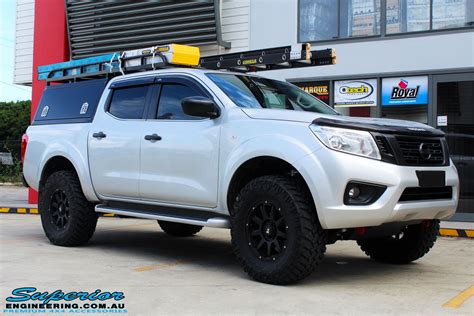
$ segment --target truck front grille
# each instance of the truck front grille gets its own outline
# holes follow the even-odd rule
[[[426,165],[444,165],[444,156],[442,144],[440,139],[424,139],[409,137],[396,137],[396,139],[404,161],[406,165],[413,165],[417,166]]]
[[[383,134],[374,133],[375,140],[379,149],[383,161],[394,163],[399,165],[412,166],[444,166],[449,164],[449,157],[447,143],[443,137],[426,137],[399,135]]]

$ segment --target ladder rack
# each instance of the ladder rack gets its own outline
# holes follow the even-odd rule
[[[311,45],[307,43],[300,45],[288,46],[237,53],[211,56],[201,58],[200,65],[203,68],[215,70],[229,70],[243,72],[251,72],[280,69],[314,66],[330,65],[336,63],[336,59],[335,50],[330,49],[311,51]]]
[[[329,49],[312,51],[309,43],[250,51],[245,52],[217,55],[200,58],[198,48],[184,45],[171,44],[130,51],[119,52],[38,67],[38,80],[46,80],[48,84],[52,82],[71,82],[122,75],[135,72],[167,68],[180,66],[214,70],[227,70],[241,72],[250,72],[301,67],[318,66],[336,64],[335,50]]]

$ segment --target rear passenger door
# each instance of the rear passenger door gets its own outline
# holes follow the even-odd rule
[[[89,139],[89,162],[92,180],[96,193],[106,198],[116,198],[139,199],[140,146],[143,124],[145,120],[147,106],[152,90],[154,78],[120,81],[111,85],[111,91],[105,108],[99,108],[91,128]]]
[[[189,116],[182,112],[181,103],[182,98],[194,96],[203,96],[212,98],[208,91],[193,79],[183,76],[172,77],[168,76],[157,79],[156,89],[150,105],[149,119],[145,122],[141,142],[141,161],[140,196],[145,200],[174,204],[213,207],[217,205],[218,162],[219,148],[219,119],[202,118]],[[157,136],[154,140],[153,135]]]

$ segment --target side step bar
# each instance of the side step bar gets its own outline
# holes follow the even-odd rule
[[[193,216],[189,214],[182,214],[186,212],[175,212],[179,214],[172,214],[172,212],[165,212],[158,210],[140,210],[117,208],[102,204],[100,204],[95,206],[95,211],[101,213],[108,213],[132,217],[166,221],[186,224],[210,227],[219,228],[230,228],[230,220],[224,216],[217,216],[211,213],[208,216],[204,215]]]

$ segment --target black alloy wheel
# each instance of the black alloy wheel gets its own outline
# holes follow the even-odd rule
[[[69,213],[69,201],[64,191],[57,189],[51,197],[50,208],[52,224],[56,226],[59,229],[64,229],[68,223],[70,214]]]
[[[266,201],[257,204],[250,209],[247,224],[247,239],[255,254],[260,260],[275,260],[280,256],[281,256],[286,248],[287,234],[287,226],[284,218],[281,213],[281,209]]]

